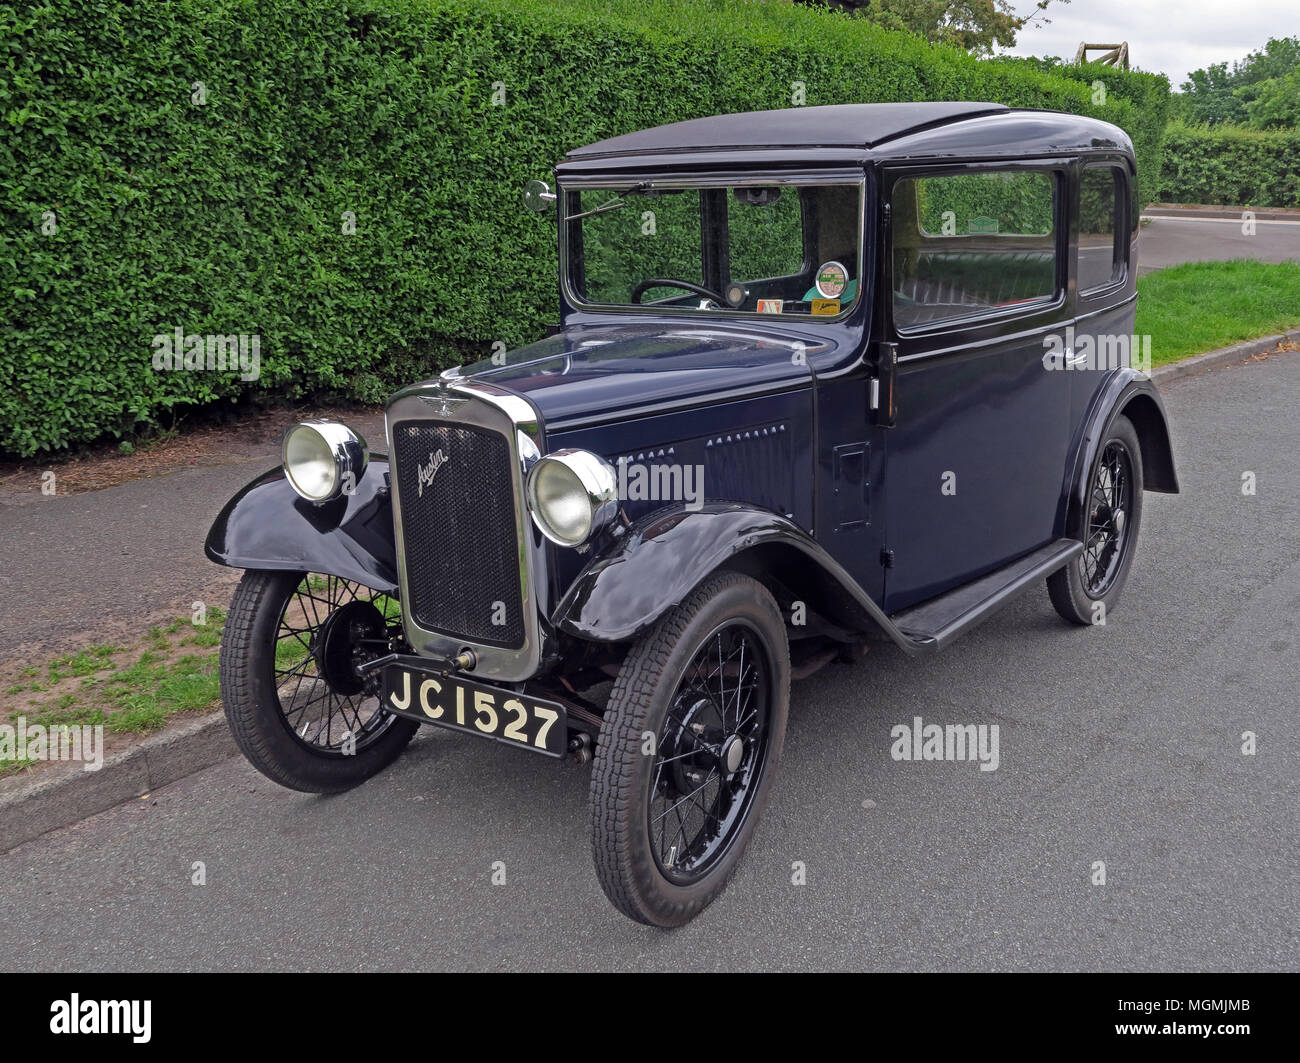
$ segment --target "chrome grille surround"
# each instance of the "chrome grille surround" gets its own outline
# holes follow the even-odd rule
[[[410,562],[419,560],[408,558],[400,489],[401,473],[394,464],[390,474],[398,568],[406,638],[417,653],[446,660],[468,647],[477,659],[473,676],[517,683],[535,675],[542,656],[542,637],[536,589],[544,560],[523,493],[527,470],[539,459],[542,439],[541,421],[531,405],[521,397],[484,382],[445,379],[420,383],[399,391],[390,399],[386,412],[386,431],[390,460],[396,463],[397,449],[394,444],[394,426],[402,422],[441,422],[452,426],[465,425],[501,434],[507,444],[510,464],[516,541],[519,545],[519,573],[523,634],[522,646],[514,648],[488,644],[421,627],[407,603],[412,602]],[[462,504],[473,507],[475,500],[467,497]]]

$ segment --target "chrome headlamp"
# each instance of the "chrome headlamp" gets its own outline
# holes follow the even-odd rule
[[[363,473],[368,459],[368,450],[364,439],[343,423],[326,419],[310,419],[289,427],[284,436],[282,446],[282,462],[286,478],[295,492],[308,501],[319,503],[353,492]]]
[[[579,449],[564,449],[539,459],[529,471],[527,482],[528,505],[535,523],[547,538],[558,545],[573,547],[582,545],[613,519],[618,509],[618,483],[615,469],[598,455]]]

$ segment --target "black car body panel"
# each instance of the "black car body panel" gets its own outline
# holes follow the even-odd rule
[[[293,492],[279,466],[254,479],[227,502],[211,528],[204,545],[207,558],[219,564],[245,569],[298,570],[334,575],[392,594],[397,594],[398,577],[387,460],[381,455],[371,460],[355,491],[323,504],[310,503]]]

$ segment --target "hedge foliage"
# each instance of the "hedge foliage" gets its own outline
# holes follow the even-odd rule
[[[742,0],[363,0],[26,0],[0,4],[0,211],[0,451],[29,455],[166,420],[169,410],[250,396],[381,399],[393,386],[485,352],[498,339],[512,346],[533,339],[556,313],[554,227],[520,209],[519,189],[576,145],[635,129],[706,114],[788,106],[800,81],[808,103],[968,98],[1093,114],[1127,128],[1148,167],[1159,144],[1156,122],[1126,81],[1098,106],[1085,82],[1012,64],[988,62],[816,8]],[[175,372],[154,368],[155,336],[260,336],[260,379],[243,382],[236,371]]]
[[[1162,171],[1161,198],[1168,202],[1218,204],[1245,207],[1300,207],[1300,129],[1258,131],[1222,124],[1214,126],[1171,123],[1166,134],[1166,150]]]
[[[944,214],[951,212],[955,226],[953,234],[964,234],[982,231],[977,227],[980,220],[998,223],[993,231],[1004,234],[1041,235],[1051,233],[1053,226],[1053,182],[1043,173],[994,173],[939,176],[901,183],[894,189],[895,203],[899,196],[915,191],[921,229],[930,234],[943,234]]]

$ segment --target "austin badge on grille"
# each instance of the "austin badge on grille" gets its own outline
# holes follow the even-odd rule
[[[417,497],[422,497],[423,489],[426,485],[431,485],[440,467],[449,460],[440,447],[436,452],[430,452],[428,464],[417,464]]]

